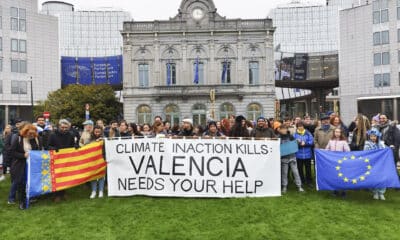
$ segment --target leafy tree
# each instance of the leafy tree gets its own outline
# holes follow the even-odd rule
[[[35,106],[35,116],[42,114],[45,110],[51,112],[51,118],[53,121],[57,121],[62,118],[67,118],[71,119],[73,125],[81,126],[85,118],[85,105],[90,104],[90,118],[94,120],[103,119],[106,123],[114,119],[118,119],[122,111],[122,104],[116,100],[114,89],[107,85],[92,85],[88,86],[76,85],[70,85],[65,88],[49,93],[47,100],[44,101]]]

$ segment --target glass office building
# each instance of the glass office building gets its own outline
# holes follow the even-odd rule
[[[112,8],[100,8],[92,10],[75,10],[73,5],[65,2],[55,1],[47,1],[42,4],[41,13],[59,17],[60,56],[89,57],[96,57],[122,55],[122,37],[120,32],[123,28],[123,21],[131,21],[131,16],[128,12]]]

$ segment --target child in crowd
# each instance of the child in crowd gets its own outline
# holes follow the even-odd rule
[[[306,183],[311,189],[313,181],[311,174],[311,162],[314,140],[313,135],[309,131],[304,128],[304,123],[301,121],[296,124],[296,132],[293,137],[297,140],[299,149],[297,153],[296,152],[296,157],[298,169],[302,183]],[[303,172],[305,168],[305,173]]]
[[[98,197],[101,198],[104,196],[104,185],[105,179],[106,178],[102,177],[100,179],[94,180],[90,182],[92,193],[91,191],[90,199],[92,199],[96,197],[97,189],[97,184],[99,192]],[[102,141],[103,135],[103,130],[101,126],[94,126],[93,130],[91,134],[91,139],[89,143],[97,141]],[[103,148],[103,153],[104,151],[104,146]]]
[[[367,132],[368,138],[369,139],[365,142],[364,149],[365,150],[369,150],[382,149],[386,147],[384,143],[380,139],[381,133],[376,129],[372,129]],[[379,200],[385,200],[384,194],[386,190],[386,188],[377,188],[379,189],[374,189],[372,190],[373,194],[373,199]]]
[[[297,187],[299,192],[304,192],[298,170],[295,153],[285,156],[281,156],[281,175],[282,193],[286,193],[287,191],[289,165],[291,170]],[[281,144],[294,140],[294,138],[290,133],[288,130],[288,126],[284,124],[283,124],[278,127],[278,136],[281,140]]]
[[[332,137],[329,141],[325,149],[327,150],[334,151],[348,152],[350,151],[350,147],[345,136],[342,128],[340,127],[338,127],[334,129],[334,133]],[[346,193],[345,191],[341,191],[340,194],[339,191],[336,190],[332,193],[336,196],[339,196],[339,193],[344,199],[346,197]]]

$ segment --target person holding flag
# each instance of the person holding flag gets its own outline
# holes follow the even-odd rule
[[[380,140],[381,134],[377,129],[372,129],[367,132],[368,139],[365,143],[364,148],[364,150],[371,150],[382,149],[386,147],[384,143]],[[384,194],[386,190],[386,188],[378,188],[372,190],[373,194],[373,199],[378,200],[385,200]]]
[[[36,126],[31,124],[27,124],[20,131],[18,137],[14,138],[13,142],[11,144],[11,148],[13,159],[11,170],[12,181],[15,181],[17,185],[17,190],[19,202],[19,208],[22,210],[26,209],[27,204],[26,199],[26,160],[29,155],[29,151],[34,150],[43,150],[43,146],[41,141],[38,135]]]

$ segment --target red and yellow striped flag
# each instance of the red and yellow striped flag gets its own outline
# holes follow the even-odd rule
[[[103,157],[103,140],[98,142],[95,142],[78,149],[72,148],[62,149],[57,152],[55,151],[50,151],[51,167],[51,175],[52,191],[58,191],[76,186],[105,176],[106,170],[106,163]]]

